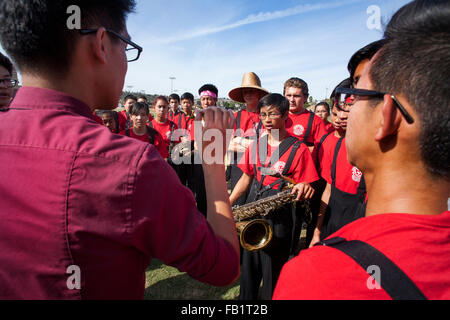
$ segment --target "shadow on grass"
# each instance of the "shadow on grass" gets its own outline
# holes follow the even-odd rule
[[[195,280],[185,273],[181,273],[175,268],[164,265],[161,261],[153,260],[147,270],[147,285],[144,298],[151,300],[232,300],[237,299],[239,292],[239,280],[230,286],[224,287],[215,287]]]

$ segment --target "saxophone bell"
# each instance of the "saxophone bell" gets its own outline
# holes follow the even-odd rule
[[[270,224],[266,220],[260,219],[255,219],[250,221],[238,222],[236,226],[240,240],[241,245],[245,250],[250,251],[255,251],[263,249],[268,246],[272,239],[273,235],[273,230]]]

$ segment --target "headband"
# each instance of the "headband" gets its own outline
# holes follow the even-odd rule
[[[217,95],[213,92],[208,90],[204,91],[202,91],[200,95],[200,97],[209,96],[215,98],[213,99],[217,99]]]

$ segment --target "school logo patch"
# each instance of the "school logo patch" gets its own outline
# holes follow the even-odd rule
[[[361,179],[362,175],[362,173],[358,168],[354,167],[352,169],[352,180],[359,183]]]
[[[294,134],[298,136],[302,136],[303,135],[305,130],[303,126],[301,125],[298,125],[294,126],[293,130]]]
[[[282,161],[279,161],[272,166],[272,170],[273,170],[281,174],[282,174],[284,169],[286,165],[286,163]]]

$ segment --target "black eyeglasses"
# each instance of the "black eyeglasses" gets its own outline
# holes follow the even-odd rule
[[[5,79],[0,79],[0,87],[7,88],[12,88],[16,86],[18,82],[18,81],[13,79],[7,78]]]
[[[104,29],[108,32],[119,38],[127,44],[126,53],[128,62],[132,62],[138,60],[143,50],[143,48],[138,45],[130,40],[126,38],[117,32],[113,30],[109,29]],[[89,34],[96,33],[98,29],[81,29],[80,31],[79,29],[80,34],[85,35]]]
[[[352,88],[338,87],[336,90],[336,101],[340,101],[340,97],[343,95],[348,95],[346,96],[352,95],[356,97],[358,96],[362,96],[370,98],[375,98],[382,99],[387,94],[392,98],[400,112],[408,123],[410,124],[414,123],[414,119],[412,117],[393,94],[385,93],[372,90],[360,89]]]

